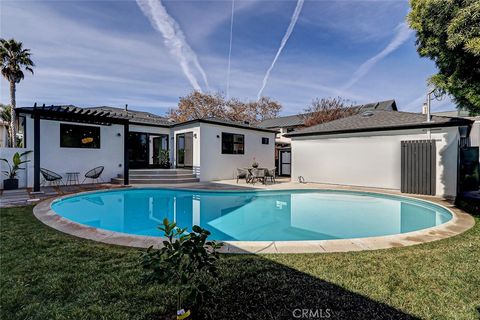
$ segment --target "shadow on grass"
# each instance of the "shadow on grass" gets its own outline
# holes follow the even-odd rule
[[[221,261],[222,276],[217,286],[214,301],[210,302],[200,311],[205,318],[220,319],[418,319],[412,316],[394,308],[361,295],[344,289],[336,285],[270,260],[266,257],[251,255],[225,255]]]
[[[0,239],[1,245],[0,256],[0,319],[143,319],[171,319],[175,311],[174,289],[167,286],[145,286],[140,281],[142,272],[139,263],[139,250],[101,244],[69,236],[47,227],[33,217],[30,206],[1,210]],[[195,319],[203,318],[218,319],[386,319],[413,319],[415,318],[387,305],[350,291],[339,286],[273,261],[268,256],[242,255],[223,255],[219,262],[220,280],[213,289],[214,297],[203,306]],[[314,270],[316,266],[302,265],[302,270]],[[294,255],[292,259],[303,259],[302,255]]]

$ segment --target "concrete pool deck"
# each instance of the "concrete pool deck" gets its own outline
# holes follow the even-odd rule
[[[243,183],[236,184],[235,179],[215,182],[174,185],[136,185],[131,187],[165,188],[209,190],[275,190],[308,189],[335,190],[345,190],[394,195],[428,201],[449,209],[453,216],[451,220],[441,225],[408,233],[385,236],[348,239],[296,241],[222,241],[225,245],[220,251],[224,253],[259,253],[263,254],[278,253],[324,253],[374,250],[410,246],[448,238],[462,233],[474,226],[475,222],[472,216],[462,210],[457,208],[449,201],[436,197],[431,196],[405,195],[396,190],[390,190],[358,187],[330,185],[311,183],[302,184],[285,181],[276,184],[266,185],[257,184],[254,186]],[[80,224],[64,218],[56,214],[51,208],[51,203],[57,199],[71,196],[71,194],[46,200],[38,204],[33,211],[35,216],[43,223],[59,231],[78,237],[108,244],[142,248],[146,248],[150,246],[160,247],[164,238],[158,237],[134,235],[100,229]],[[95,191],[81,192],[87,194]]]

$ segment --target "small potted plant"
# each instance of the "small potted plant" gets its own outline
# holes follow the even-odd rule
[[[258,168],[259,164],[255,159],[255,156],[253,159],[252,167],[254,168]]]
[[[8,170],[1,171],[9,178],[3,180],[3,184],[4,190],[13,190],[18,189],[18,182],[17,175],[19,170],[25,170],[19,166],[24,163],[31,161],[29,160],[22,160],[22,156],[23,157],[32,152],[33,151],[25,151],[27,152],[20,153],[16,152],[13,156],[11,165],[8,160],[4,158],[0,158],[0,161],[4,161],[8,166]]]
[[[158,156],[159,161],[159,165],[162,169],[163,168],[169,169],[171,166],[169,158],[169,151],[167,150],[161,150]]]

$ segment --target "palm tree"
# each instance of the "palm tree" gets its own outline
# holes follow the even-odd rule
[[[18,42],[13,39],[8,40],[4,39],[0,39],[1,72],[10,85],[11,110],[10,129],[10,138],[12,147],[16,147],[16,117],[15,113],[16,103],[15,95],[16,89],[16,84],[20,82],[24,77],[23,69],[30,71],[33,75],[33,70],[34,64],[30,57],[31,54],[29,49],[23,49],[23,45],[22,42]]]

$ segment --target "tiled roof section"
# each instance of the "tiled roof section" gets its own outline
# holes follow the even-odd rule
[[[284,128],[300,126],[304,124],[304,116],[308,114],[298,114],[294,115],[269,119],[263,121],[258,124],[259,127],[268,128]],[[353,106],[352,108],[357,108],[363,111],[372,110],[397,111],[397,108],[395,100],[388,100],[384,101],[376,102]]]
[[[365,111],[359,114],[306,128],[286,135],[290,137],[312,135],[333,134],[355,132],[377,131],[414,128],[439,127],[469,125],[473,121],[467,119],[454,117],[432,116],[430,123],[426,121],[426,115],[417,113],[384,111],[374,110],[372,111]]]
[[[98,110],[115,113],[129,118],[132,123],[149,124],[153,124],[163,126],[169,126],[173,124],[168,118],[153,114],[148,112],[131,110],[126,110],[122,108],[113,107],[105,106],[99,106],[97,107],[90,107],[84,109],[94,110]]]
[[[204,118],[189,120],[191,121],[182,122],[174,124],[174,126],[180,126],[191,123],[198,122],[202,122],[206,123],[222,125],[234,127],[254,130],[258,130],[268,132],[277,132],[274,130],[260,127],[256,125],[247,122],[235,121],[224,119],[212,117],[207,117],[209,118]]]

